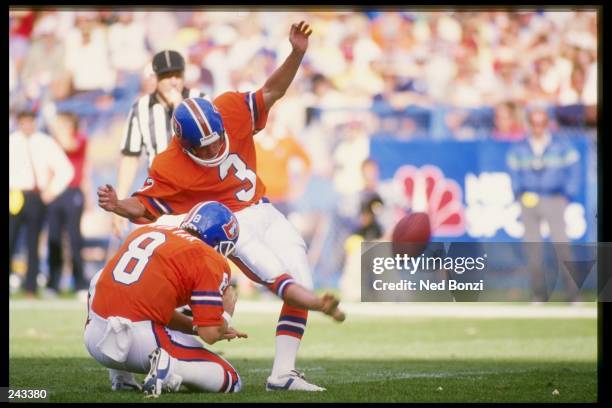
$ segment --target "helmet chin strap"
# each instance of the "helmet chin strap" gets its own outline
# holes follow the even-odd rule
[[[218,166],[226,159],[229,154],[230,143],[229,142],[229,138],[225,132],[224,136],[225,142],[225,148],[222,154],[216,158],[210,159],[202,159],[196,156],[187,149],[183,149],[184,151],[196,164],[207,167],[214,167]]]

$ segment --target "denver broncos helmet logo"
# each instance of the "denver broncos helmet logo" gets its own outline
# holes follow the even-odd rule
[[[228,239],[233,240],[237,238],[239,231],[239,227],[237,222],[235,218],[233,216],[230,221],[226,224],[223,225],[223,229]]]

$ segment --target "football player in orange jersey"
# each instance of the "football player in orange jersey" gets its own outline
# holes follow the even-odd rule
[[[110,369],[123,371],[124,381],[138,388],[130,372],[149,373],[144,384],[145,394],[158,397],[162,390],[178,391],[182,383],[191,389],[215,392],[236,392],[240,390],[241,382],[238,373],[226,360],[203,347],[194,334],[210,345],[220,340],[247,336],[230,326],[236,300],[235,294],[228,284],[231,271],[225,258],[234,250],[239,233],[238,223],[234,215],[223,205],[214,201],[197,204],[184,220],[180,228],[168,226],[144,226],[132,232],[109,263],[91,281],[88,305],[88,315],[84,336],[86,348],[97,361]],[[178,312],[174,309],[189,303],[193,313],[193,319]]]
[[[305,242],[297,231],[280,212],[273,207],[264,195],[265,187],[256,173],[256,161],[253,135],[265,127],[268,112],[274,103],[283,96],[295,76],[308,46],[308,39],[312,31],[307,23],[301,22],[291,26],[289,38],[293,51],[256,92],[225,92],[212,101],[201,98],[187,98],[175,109],[172,122],[175,136],[167,150],[156,156],[143,187],[129,198],[119,200],[113,188],[108,185],[98,188],[99,207],[139,223],[152,222],[162,215],[186,213],[195,203],[204,200],[220,201],[234,211],[240,224],[241,234],[234,253],[230,258],[250,279],[267,287],[284,300],[276,330],[276,352],[271,374],[266,383],[266,390],[291,390],[322,391],[326,389],[306,381],[302,373],[295,369],[297,354],[306,325],[309,306],[303,300],[312,294],[303,288],[312,289],[312,278],[307,258]],[[333,317],[340,321],[345,318],[339,314]]]

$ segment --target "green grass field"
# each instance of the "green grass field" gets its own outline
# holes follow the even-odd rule
[[[248,333],[250,339],[219,343],[211,348],[228,359],[241,374],[243,385],[241,393],[220,395],[191,393],[184,388],[178,394],[164,394],[155,401],[164,402],[466,402],[593,402],[597,400],[597,322],[595,318],[515,318],[493,319],[445,317],[390,317],[350,315],[344,324],[338,325],[321,316],[311,314],[297,365],[312,382],[328,387],[325,393],[283,392],[265,392],[264,383],[272,364],[276,313],[242,312],[235,315],[235,326]],[[9,379],[11,388],[47,389],[52,402],[151,402],[136,392],[111,393],[106,370],[89,356],[82,342],[82,331],[86,312],[73,301],[59,300],[39,306],[27,307],[24,300],[10,302],[10,364]],[[479,308],[494,307],[480,303]],[[556,388],[559,395],[551,395]],[[136,375],[141,381],[145,375]]]

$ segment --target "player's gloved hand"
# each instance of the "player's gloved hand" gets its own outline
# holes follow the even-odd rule
[[[341,311],[338,307],[340,301],[333,294],[327,293],[322,296],[321,301],[322,301],[321,312],[332,317],[336,321],[340,322],[344,321],[346,317],[345,313]]]
[[[98,198],[98,205],[103,209],[107,211],[112,212],[117,208],[118,202],[118,198],[116,192],[112,186],[108,184],[104,186],[100,186],[97,190]]]
[[[223,337],[223,339],[230,341],[235,338],[248,338],[248,335],[235,329],[232,327],[228,327]]]
[[[311,35],[312,31],[309,26],[303,20],[298,24],[292,24],[289,37],[290,42],[294,50],[300,51],[304,54],[308,47],[308,37]]]

